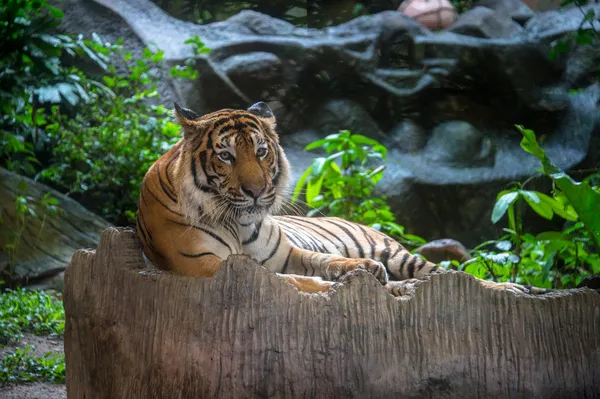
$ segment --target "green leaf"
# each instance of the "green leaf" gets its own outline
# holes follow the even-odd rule
[[[544,173],[552,179],[556,185],[565,195],[584,224],[585,227],[593,238],[597,248],[600,248],[600,206],[600,192],[595,191],[586,181],[580,183],[575,181],[551,162],[543,150],[538,144],[535,138],[535,134],[530,130],[525,129],[521,126],[516,127],[524,136],[521,145],[525,150],[538,158],[542,165]]]
[[[508,192],[498,198],[494,207],[492,213],[491,219],[494,224],[498,222],[507,211],[510,206],[514,203],[518,196],[518,192]]]
[[[545,202],[541,201],[536,192],[527,190],[519,190],[519,194],[529,205],[537,214],[549,220],[552,219],[554,214],[551,207]]]
[[[322,176],[316,180],[312,179],[309,180],[307,185],[306,196],[306,202],[310,205],[319,194],[320,194],[324,178],[324,176]]]
[[[294,189],[293,195],[291,199],[292,204],[294,204],[300,195],[310,174],[312,173],[312,166],[310,166],[301,176],[296,185]]]

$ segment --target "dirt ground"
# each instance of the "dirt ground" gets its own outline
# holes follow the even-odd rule
[[[0,387],[0,398],[5,399],[67,399],[65,384],[37,383],[31,383],[13,384]],[[10,346],[0,349],[0,359],[4,354],[17,348],[23,348],[31,344],[35,348],[31,353],[41,357],[48,352],[64,353],[64,347],[62,338],[50,337],[40,337],[30,334],[25,334],[24,338],[16,345]]]

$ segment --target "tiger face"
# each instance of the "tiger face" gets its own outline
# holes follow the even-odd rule
[[[275,118],[270,108],[263,102],[259,102],[245,111],[226,109],[202,116],[175,104],[175,115],[184,132],[180,170],[182,170],[183,212],[189,219],[198,219],[203,216],[216,221],[224,219],[236,221],[241,224],[250,224],[261,220],[268,214],[277,212],[283,203],[289,178],[289,164],[279,144],[278,136],[275,130]]]

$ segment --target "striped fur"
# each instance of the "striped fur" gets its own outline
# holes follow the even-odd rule
[[[147,257],[159,267],[192,276],[212,276],[230,254],[246,254],[305,292],[324,292],[345,273],[360,268],[369,271],[394,295],[400,295],[402,286],[398,281],[428,275],[437,270],[437,266],[412,254],[391,238],[371,228],[337,218],[312,218],[292,216],[273,216],[282,206],[289,183],[289,163],[279,143],[273,114],[266,104],[259,103],[246,110],[222,110],[202,117],[177,105],[175,114],[183,129],[183,138],[148,170],[141,187],[140,204],[137,215],[137,230]]]

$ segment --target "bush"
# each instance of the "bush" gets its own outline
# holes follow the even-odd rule
[[[151,100],[158,98],[157,87],[158,79],[153,73],[162,59],[163,53],[144,49],[143,58],[130,65],[127,75],[119,75],[113,65],[109,66],[108,73],[103,78],[103,82],[111,91],[109,96],[101,88],[90,88],[91,101],[72,118],[61,114],[55,123],[47,125],[46,130],[53,149],[50,166],[40,173],[41,180],[49,182],[68,194],[80,200],[91,209],[114,223],[124,224],[134,219],[141,182],[145,173],[154,161],[180,138],[179,128],[172,119],[168,110],[160,105],[152,105]],[[125,61],[131,60],[131,53],[124,54]]]
[[[83,57],[90,58],[101,67],[105,66],[106,56],[102,53],[106,50],[97,43],[100,39],[90,40],[52,33],[59,23],[63,15],[62,11],[53,7],[45,0],[5,0],[0,7],[0,85],[0,166],[28,175],[34,175],[38,162],[34,153],[41,149],[45,143],[44,127],[47,122],[46,112],[48,105],[64,103],[73,107],[89,97],[85,86],[96,83],[89,80],[75,67],[66,67],[61,61],[62,56]]]
[[[502,282],[509,281],[546,288],[564,288],[575,287],[583,278],[600,272],[600,213],[600,187],[587,183],[598,180],[599,174],[593,175],[581,183],[576,182],[552,164],[538,144],[532,131],[518,127],[524,136],[521,144],[524,150],[537,157],[542,164],[544,174],[553,180],[555,188],[551,196],[535,191],[525,189],[527,182],[514,184],[513,188],[500,192],[492,214],[492,222],[497,224],[506,214],[508,222],[507,234],[499,239],[484,242],[472,251],[473,259],[461,264],[457,261],[442,262],[442,266],[463,270],[480,278]],[[404,228],[395,223],[394,217],[384,198],[373,197],[374,188],[383,175],[385,158],[387,151],[384,146],[372,139],[346,131],[342,131],[307,145],[306,150],[324,150],[326,156],[316,158],[300,179],[295,189],[292,200],[296,202],[304,190],[307,205],[312,208],[308,213],[308,217],[323,213],[328,216],[337,216],[373,227],[408,245],[417,245],[426,242],[422,238],[404,233]],[[567,225],[562,231],[543,232],[537,235],[527,232],[521,216],[522,206],[528,206],[543,218],[550,219],[556,215],[564,219]]]
[[[576,182],[551,162],[537,142],[533,131],[517,126],[524,137],[521,143],[522,148],[540,160],[543,173],[553,181],[555,187],[551,196],[539,192],[524,189],[525,184],[517,184],[514,188],[499,193],[492,215],[492,222],[497,223],[506,213],[509,227],[504,229],[508,234],[500,239],[484,243],[473,250],[475,257],[463,265],[461,269],[483,278],[489,278],[495,281],[511,281],[546,288],[563,288],[574,287],[585,277],[600,273],[600,256],[598,252],[600,245],[600,188],[589,183],[595,179],[594,174],[582,182]],[[565,220],[567,226],[561,231],[549,231],[534,235],[525,231],[520,209],[524,206],[528,206],[543,218],[550,219],[557,216]]]
[[[307,215],[312,216],[318,213],[324,213],[329,216],[336,216],[370,226],[391,236],[401,242],[412,246],[425,243],[424,239],[415,235],[405,234],[404,227],[397,224],[394,216],[386,202],[386,197],[374,197],[373,192],[378,181],[382,178],[385,167],[379,164],[384,162],[387,154],[387,149],[377,141],[345,130],[309,144],[304,150],[324,150],[328,156],[316,158],[313,163],[302,175],[295,188],[292,202],[296,201],[306,186],[305,196],[307,205],[313,208]]]

